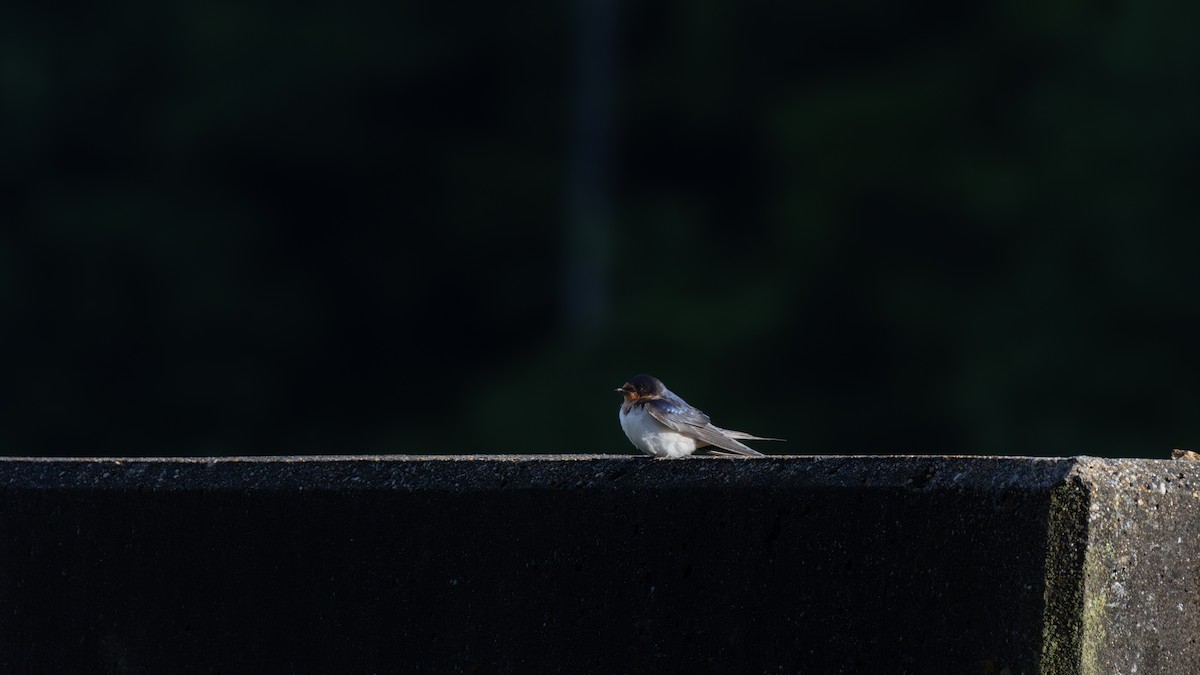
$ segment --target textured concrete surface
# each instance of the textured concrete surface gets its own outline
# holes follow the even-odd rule
[[[841,457],[697,458],[673,462],[623,456],[483,457],[346,457],[122,460],[0,459],[0,672],[752,672],[1027,673],[1194,672],[1198,582],[1193,527],[1200,463],[958,457]]]
[[[1075,473],[1091,493],[1088,512],[1089,528],[1085,560],[1081,647],[1082,673],[1200,673],[1200,539],[1200,463],[1190,461],[1118,460],[1081,459]]]

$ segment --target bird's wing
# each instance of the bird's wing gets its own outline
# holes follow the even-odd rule
[[[728,436],[720,429],[711,424],[707,415],[685,403],[672,401],[667,399],[655,399],[646,403],[645,408],[656,420],[673,430],[694,438],[702,444],[713,446],[713,452],[724,451],[731,454],[757,456],[762,454]]]

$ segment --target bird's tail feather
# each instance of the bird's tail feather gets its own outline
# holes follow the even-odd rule
[[[728,456],[764,456],[764,454],[744,446],[740,449],[733,450],[709,445],[704,448],[709,454]]]
[[[786,442],[785,439],[765,437],[760,437],[747,433],[734,430],[720,429],[721,432],[730,438],[740,440],[753,440]]]

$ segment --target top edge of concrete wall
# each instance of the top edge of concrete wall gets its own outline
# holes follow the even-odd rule
[[[396,462],[589,462],[617,460],[654,463],[655,459],[641,454],[575,454],[569,453],[549,454],[493,453],[458,454],[406,454],[312,454],[288,455],[172,456],[0,456],[0,466],[26,463],[121,464],[135,463],[180,464],[261,463]],[[787,460],[824,461],[859,460],[878,461],[974,460],[1051,463],[1074,462],[1097,464],[1179,461],[1166,458],[1109,458],[1084,455],[1061,456],[948,454],[771,454],[758,457],[743,457],[712,455],[696,455],[682,459],[662,460],[667,463],[704,461],[719,462],[753,462]]]
[[[325,455],[319,456],[38,458],[32,457],[0,457],[0,489],[179,490],[432,490],[559,489],[716,488],[897,487],[917,489],[998,489],[1045,490],[1075,475],[1085,482],[1109,480],[1112,475],[1162,472],[1167,466],[1200,469],[1200,463],[1165,460],[1106,459],[1087,457],[1015,457],[940,455],[814,456],[775,455],[758,458],[696,457],[683,460],[660,460],[632,455]]]

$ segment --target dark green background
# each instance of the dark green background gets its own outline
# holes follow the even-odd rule
[[[1163,456],[1174,446],[1200,445],[1197,245],[1200,94],[1196,7],[1143,2],[807,3],[676,2],[619,4],[609,39],[581,3],[375,3],[132,2],[5,5],[0,25],[0,454],[230,454],[348,452],[627,452],[613,389],[638,371],[654,374],[722,425],[790,439],[766,449],[799,453],[983,453]]]

